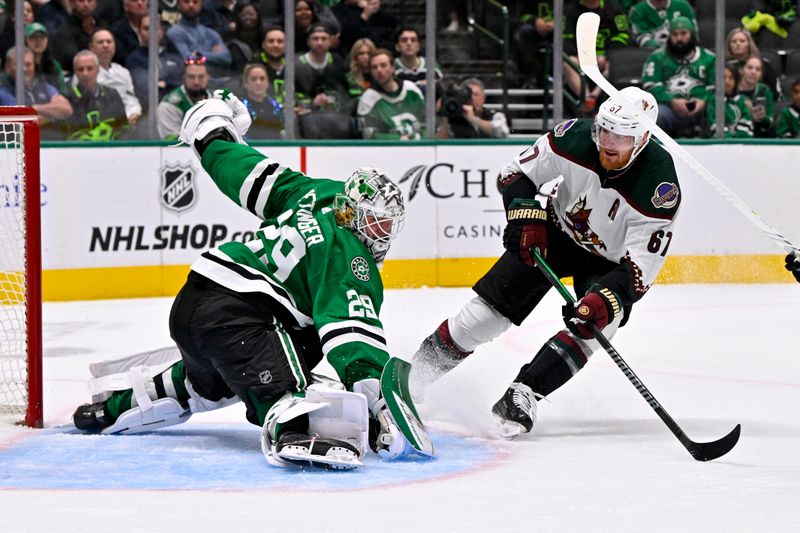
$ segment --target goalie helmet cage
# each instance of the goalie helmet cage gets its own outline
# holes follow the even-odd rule
[[[40,169],[39,162],[40,139],[38,114],[31,107],[0,106],[0,419],[23,419],[26,426],[43,427],[41,287]]]

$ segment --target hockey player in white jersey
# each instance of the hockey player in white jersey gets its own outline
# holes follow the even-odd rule
[[[530,250],[537,246],[558,277],[572,277],[579,301],[564,308],[566,328],[553,335],[521,370],[492,410],[505,438],[531,431],[536,419],[536,399],[547,396],[577,374],[598,346],[586,324],[592,323],[608,337],[629,320],[632,305],[647,292],[662,267],[673,237],[673,225],[682,197],[671,155],[650,139],[650,133],[638,118],[643,113],[655,122],[658,110],[654,96],[632,86],[621,92],[640,107],[637,114],[630,114],[612,100],[603,102],[595,119],[572,119],[561,123],[503,168],[498,180],[508,221],[502,240],[506,251],[473,288],[477,295],[427,337],[413,358],[410,385],[413,394],[421,396],[426,386],[460,363],[480,345],[491,340],[514,324],[520,326],[552,286],[534,265]],[[540,188],[558,177],[556,188],[545,197],[540,194]]]

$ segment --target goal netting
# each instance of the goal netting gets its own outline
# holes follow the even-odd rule
[[[41,344],[41,300],[40,281],[41,259],[40,226],[39,142],[38,117],[33,109],[21,107],[0,107],[0,419],[22,421],[29,426],[40,427],[42,423]]]

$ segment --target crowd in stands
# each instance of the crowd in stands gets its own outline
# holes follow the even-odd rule
[[[578,16],[587,11],[601,16],[597,42],[598,66],[606,77],[620,85],[635,83],[655,96],[659,106],[659,125],[674,137],[710,137],[717,133],[715,101],[716,53],[713,49],[715,16],[713,2],[681,0],[566,0],[564,7],[564,75],[566,87],[578,102],[573,111],[578,115],[591,116],[603,97],[599,89],[581,77],[577,67],[575,29]],[[726,2],[726,13],[739,13],[733,18],[726,14],[724,117],[723,136],[727,138],[767,138],[796,137],[800,123],[800,81],[800,23],[796,23],[798,4],[797,0],[736,0]],[[553,42],[553,2],[548,0],[527,1],[521,13],[515,62],[522,77],[541,87],[547,74],[541,52]],[[641,66],[640,75],[615,80],[615,71],[630,71],[632,64]],[[762,53],[756,43],[759,39],[768,45]],[[698,8],[703,8],[703,17],[698,17]]]
[[[4,62],[0,83],[0,105],[15,105],[16,55],[14,36],[14,1],[24,2],[24,103],[40,111],[44,140],[140,140],[151,136],[145,124],[155,122],[159,138],[176,139],[185,111],[218,88],[229,88],[244,102],[253,117],[252,140],[283,139],[285,115],[292,112],[300,139],[419,139],[425,137],[425,83],[430,68],[436,81],[436,138],[504,138],[511,132],[506,116],[486,104],[485,81],[472,76],[448,76],[439,65],[426,65],[420,29],[404,24],[400,16],[376,0],[294,0],[295,58],[286,58],[283,0],[181,0],[159,2],[159,20],[150,21],[148,0],[0,0],[0,57]],[[659,125],[675,137],[710,137],[717,132],[715,101],[716,57],[712,39],[697,12],[700,2],[689,0],[564,0],[564,87],[577,103],[567,113],[591,117],[605,96],[580,74],[574,33],[579,15],[590,10],[602,18],[597,43],[599,68],[613,81],[623,66],[640,65],[639,75],[629,80],[654,94],[659,105]],[[797,137],[800,130],[800,69],[789,68],[800,63],[800,32],[797,28],[797,0],[748,0],[748,7],[728,30],[725,49],[724,137]],[[551,45],[555,26],[552,0],[507,2],[514,16],[514,83],[522,87],[548,87],[553,61]],[[467,1],[439,2],[442,33],[466,30]],[[157,32],[157,101],[148,107],[149,32]],[[288,60],[295,66],[294,108],[286,110],[284,72]],[[637,59],[619,54],[621,50],[638,51]],[[735,11],[742,1],[726,3]],[[769,46],[757,46],[767,34]]]

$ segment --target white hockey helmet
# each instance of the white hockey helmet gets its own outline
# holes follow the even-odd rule
[[[628,167],[645,147],[650,138],[650,130],[640,118],[643,113],[655,123],[658,115],[658,105],[653,95],[635,86],[623,88],[620,93],[635,105],[636,112],[632,113],[611,99],[605,101],[600,107],[596,116],[592,136],[599,150],[600,146],[600,128],[605,129],[617,135],[633,137],[633,149],[630,159],[622,168]]]
[[[341,226],[350,229],[367,248],[378,263],[383,261],[392,241],[403,227],[405,213],[402,192],[381,170],[369,167],[358,168],[345,182],[343,193],[336,195],[333,206],[336,221]]]

